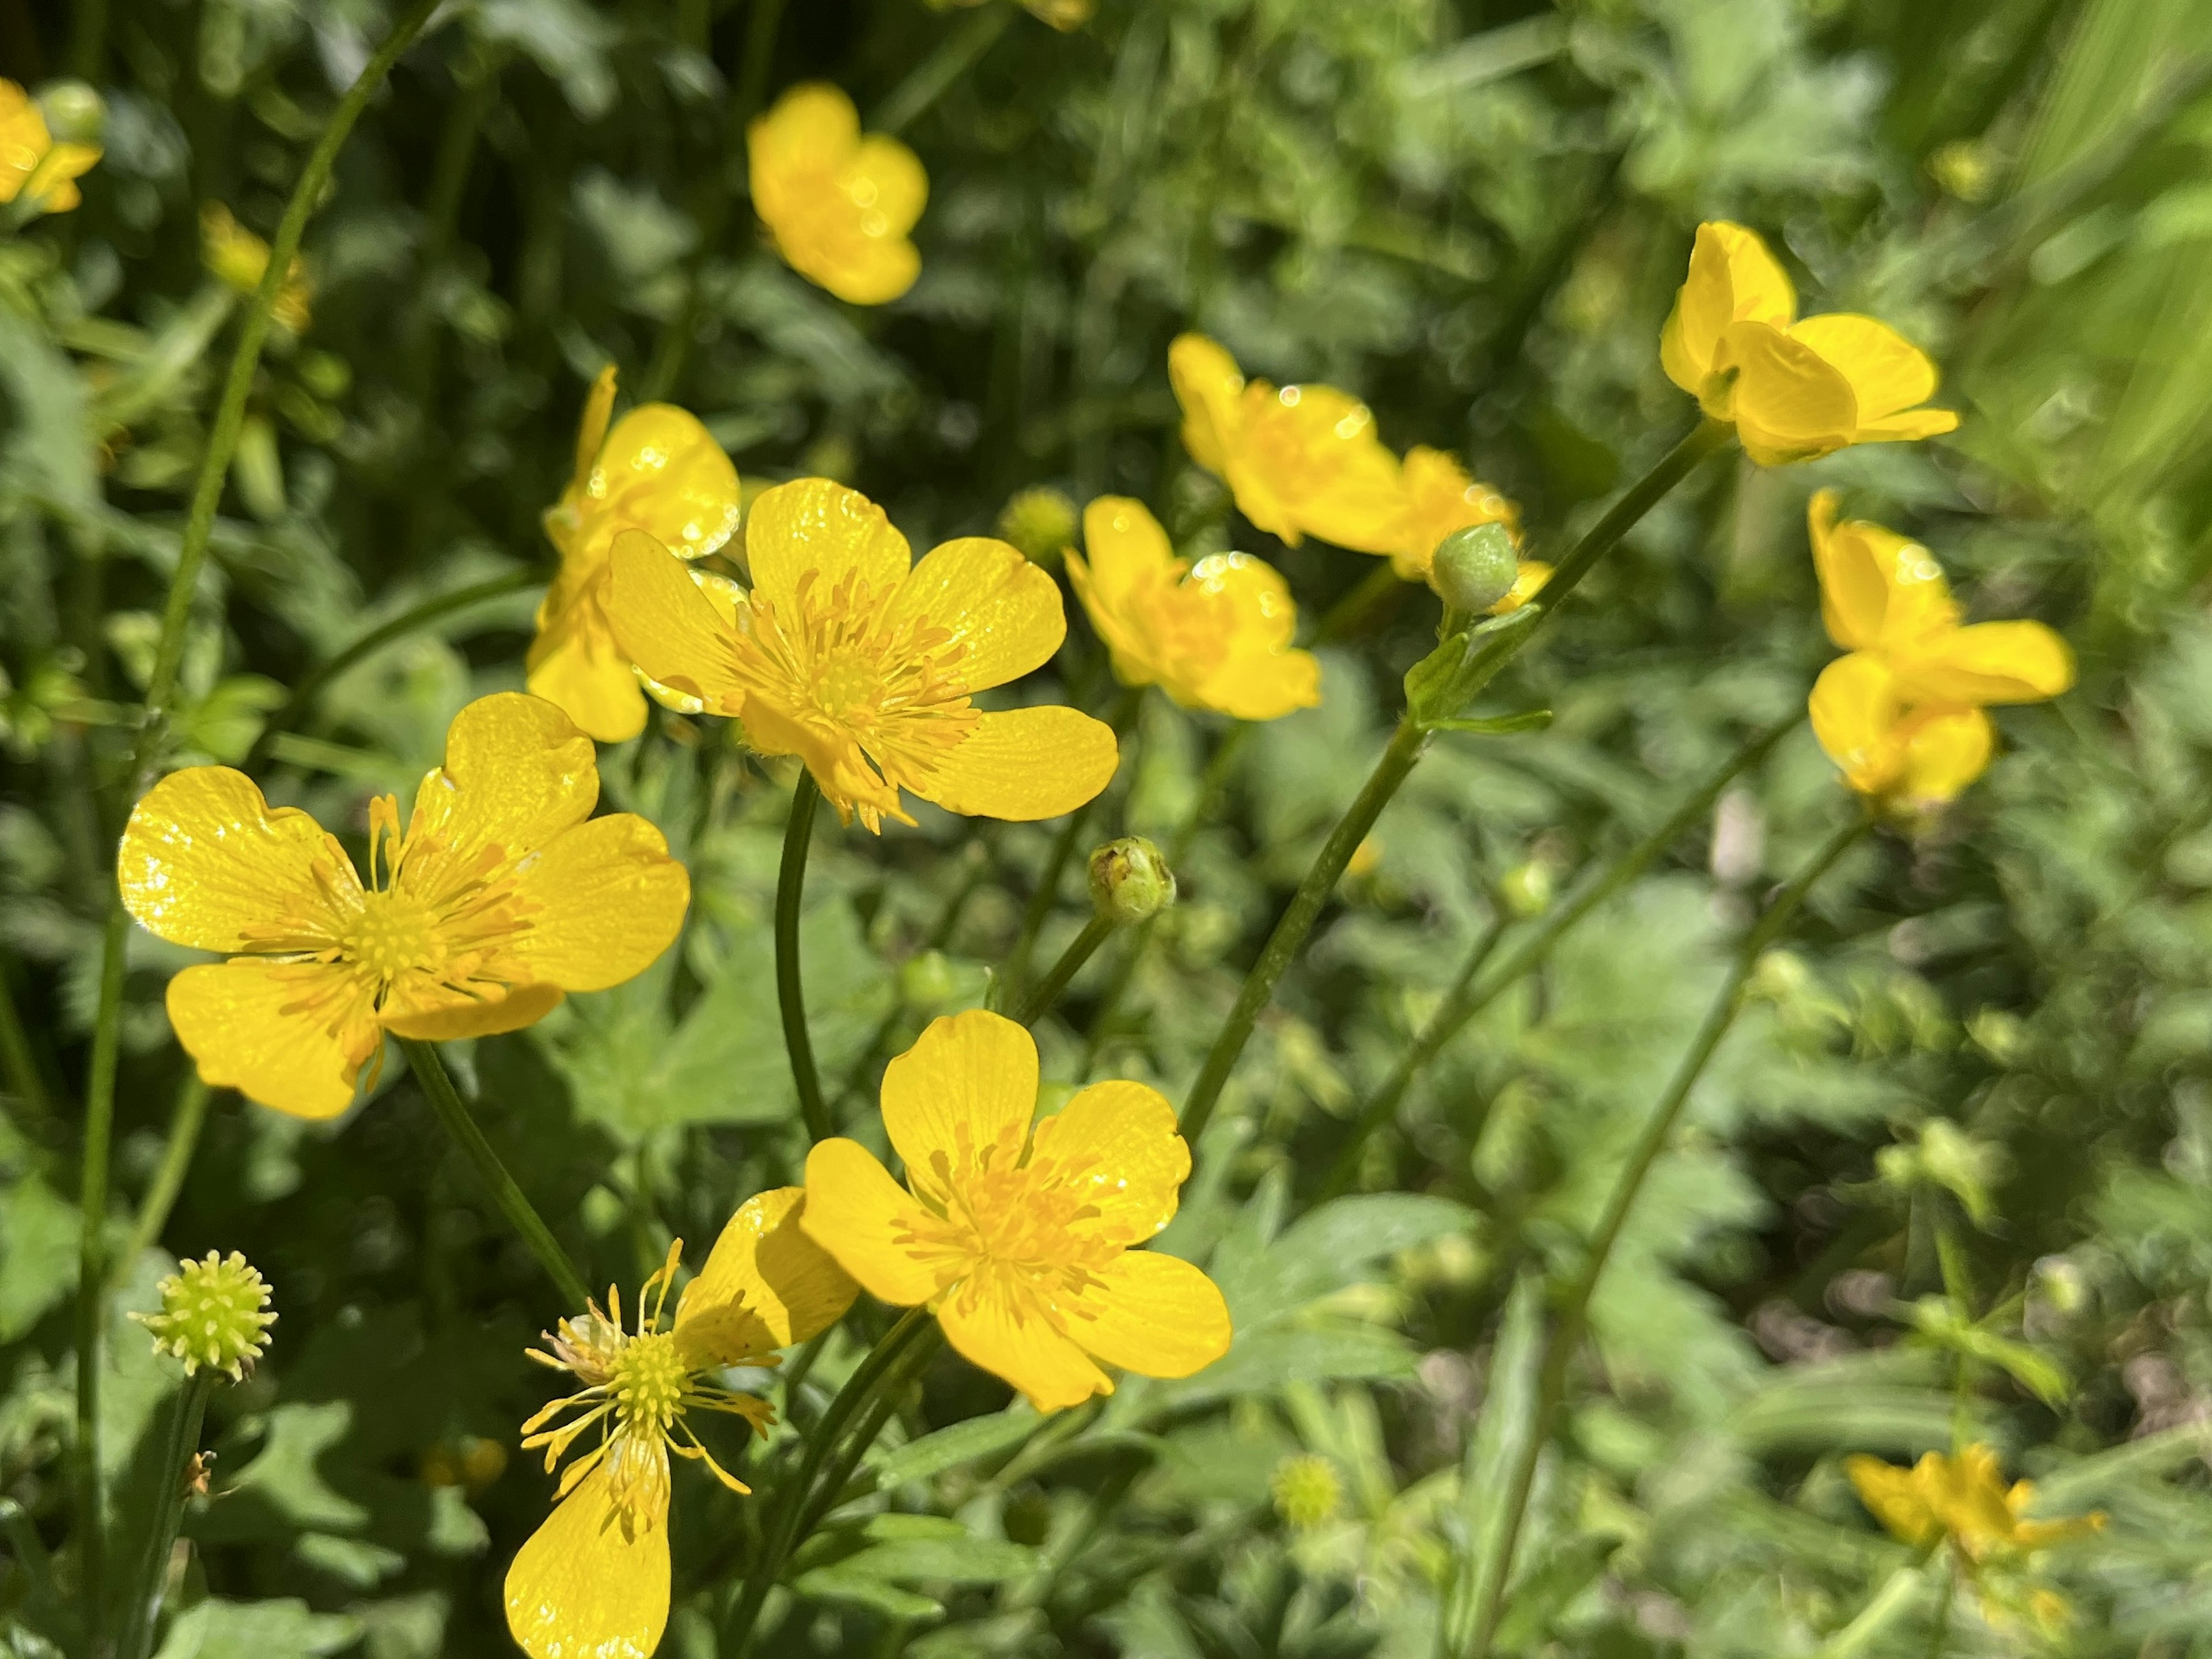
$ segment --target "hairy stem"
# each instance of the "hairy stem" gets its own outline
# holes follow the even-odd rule
[[[777,989],[786,1050],[795,1085],[801,1116],[811,1141],[824,1139],[833,1133],[823,1094],[805,1012],[800,952],[800,923],[805,878],[820,790],[811,773],[802,769],[794,789],[779,873],[775,923]]]
[[[1012,1016],[1018,1024],[1030,1026],[1051,1007],[1071,980],[1113,932],[1116,925],[1106,917],[1094,915],[1063,952],[1037,986],[1024,997]]]

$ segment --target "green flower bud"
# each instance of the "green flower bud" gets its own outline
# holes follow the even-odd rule
[[[227,1372],[234,1382],[241,1380],[269,1344],[266,1329],[278,1316],[264,1310],[271,1296],[266,1282],[239,1251],[222,1259],[211,1250],[202,1261],[181,1260],[179,1273],[159,1282],[164,1305],[157,1314],[129,1316],[152,1333],[156,1350],[183,1360],[188,1377],[202,1365]]]
[[[1444,538],[1436,549],[1428,579],[1430,586],[1452,610],[1474,614],[1486,612],[1512,592],[1520,565],[1512,535],[1503,525],[1494,522],[1461,528]]]
[[[1285,1457],[1277,1467],[1269,1482],[1275,1512],[1285,1522],[1297,1531],[1309,1530],[1323,1523],[1335,1515],[1342,1497],[1341,1481],[1334,1465],[1327,1458],[1310,1453]]]
[[[906,962],[900,969],[900,989],[902,999],[908,1006],[921,1012],[936,1009],[949,1002],[958,990],[951,964],[942,951],[926,951]]]
[[[1090,890],[1097,915],[1119,926],[1133,925],[1150,920],[1173,903],[1176,895],[1176,878],[1159,850],[1150,840],[1141,837],[1126,837],[1102,845],[1091,854],[1089,862]]]
[[[1064,552],[1074,538],[1078,520],[1076,506],[1065,494],[1046,486],[1020,490],[1007,501],[998,520],[999,537],[1018,548],[1031,562],[1048,568],[1056,568]]]
[[[1554,879],[1550,865],[1540,860],[1526,860],[1506,872],[1498,883],[1498,897],[1508,912],[1517,919],[1528,920],[1541,915],[1548,908],[1554,896]]]
[[[58,142],[82,144],[100,143],[105,122],[105,105],[99,93],[90,85],[79,80],[62,80],[47,83],[38,91],[37,100],[52,137]]]

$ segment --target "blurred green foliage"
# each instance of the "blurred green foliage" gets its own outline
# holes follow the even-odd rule
[[[1941,445],[1849,451],[1809,467],[1711,467],[1653,514],[1499,690],[1504,706],[1551,708],[1547,731],[1443,739],[1383,823],[1263,1024],[1163,1247],[1206,1264],[1238,1327],[1229,1358],[1182,1382],[1133,1379],[1098,1409],[1041,1425],[993,1379],[942,1358],[902,1403],[861,1488],[769,1605],[775,1652],[1307,1659],[1458,1651],[1471,1541],[1495,1525],[1547,1288],[1570,1271],[1614,1174],[1750,915],[1853,809],[1802,731],[1723,796],[1711,823],[1579,928],[1417,1083],[1347,1197],[1313,1205],[1348,1121],[1504,906],[1510,921],[1653,827],[1752,732],[1797,708],[1826,656],[1802,527],[1811,489],[1925,539],[1981,615],[2039,616],[2081,653],[2081,684],[2003,721],[2008,753],[1938,826],[1862,846],[1817,890],[1656,1171],[1598,1298],[1507,1589],[1498,1648],[1648,1655],[2212,1654],[2212,13],[2195,0],[1110,0],[1060,33],[1004,0],[465,0],[404,60],[343,153],[307,241],[314,320],[258,378],[211,560],[194,600],[179,762],[253,757],[271,796],[353,832],[432,763],[464,702],[520,683],[535,591],[516,587],[438,616],[326,679],[258,750],[265,720],[306,677],[368,630],[446,593],[543,575],[584,386],[611,357],[631,394],[693,408],[752,485],[805,472],[881,500],[916,544],[987,532],[1009,496],[1049,484],[1079,501],[1110,489],[1147,499],[1185,546],[1276,558],[1316,614],[1368,573],[1358,556],[1287,550],[1234,520],[1175,426],[1166,342],[1187,326],[1278,380],[1330,380],[1358,391],[1395,446],[1451,447],[1522,504],[1534,553],[1552,550],[1688,426],[1656,344],[1701,217],[1762,228],[1821,307],[1895,320],[1945,363],[1960,434]],[[113,839],[155,615],[235,324],[237,301],[201,273],[199,210],[222,202],[266,235],[323,118],[388,22],[383,0],[0,1],[0,70],[33,85],[81,73],[100,90],[106,154],[76,211],[0,236],[0,951],[20,1032],[0,1030],[0,1644],[27,1659],[67,1641],[73,1157]],[[395,1065],[375,1099],[334,1127],[218,1098],[160,1242],[170,1254],[243,1249],[276,1286],[276,1350],[246,1385],[217,1396],[216,1492],[186,1522],[195,1543],[168,1659],[507,1651],[496,1587],[545,1509],[514,1425],[543,1402],[524,1343],[562,1313]],[[739,1200],[794,1176],[802,1144],[773,1006],[769,927],[787,777],[747,758],[718,723],[663,720],[601,757],[609,799],[665,830],[696,902],[680,948],[633,983],[464,1051],[490,1136],[595,1282],[634,1282]],[[1258,732],[1179,863],[1183,902],[1159,923],[1127,995],[1093,1031],[1127,944],[1108,946],[1039,1030],[1049,1094],[1090,1074],[1187,1085],[1245,966],[1394,720],[1434,603],[1417,589],[1326,656],[1326,702]],[[865,1136],[875,1066],[938,1012],[975,1005],[1029,902],[1052,826],[975,830],[934,813],[816,849],[805,957],[816,1042]],[[859,313],[787,271],[759,241],[744,200],[743,118],[763,96],[807,77],[897,129],[927,165],[925,265],[903,301]],[[1840,1460],[1982,1438],[2098,1538],[2052,1555],[2045,1577],[2075,1609],[2049,1632],[1990,1623],[1972,1597],[1911,1591],[1887,1621],[1852,1626],[1913,1556],[1857,1505]],[[151,1306],[163,1257],[120,1266],[103,1403],[117,1560],[142,1534],[174,1378],[119,1310]],[[134,933],[117,1157],[118,1244],[154,1179],[185,1075],[160,1005],[181,953]],[[1175,840],[1224,731],[1154,698],[1091,830]],[[680,1481],[668,1653],[705,1659],[760,1517],[748,1501]],[[781,1403],[804,1421],[866,1346],[838,1334]],[[1287,1459],[1333,1470],[1336,1501],[1281,1498]],[[1049,672],[1098,685],[1099,652],[1080,622]],[[1087,914],[1070,871],[1044,949]]]

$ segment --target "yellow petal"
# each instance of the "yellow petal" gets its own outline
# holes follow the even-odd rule
[[[1863,793],[1880,794],[1895,782],[1901,763],[1899,731],[1899,714],[1894,676],[1877,657],[1858,652],[1830,663],[1817,680],[1808,703],[1813,730],[1824,751],[1843,770],[1851,787]]]
[[[1142,502],[1126,497],[1100,496],[1085,508],[1083,521],[1085,547],[1091,563],[1091,579],[1101,600],[1116,609],[1143,585],[1179,577],[1182,573],[1165,531]]]
[[[399,1036],[427,1041],[450,1041],[498,1034],[522,1029],[541,1019],[563,1000],[562,989],[547,982],[500,988],[503,994],[473,996],[441,985],[420,994],[428,1000],[398,1000],[387,1003],[379,1016],[380,1024]]]
[[[1150,1250],[1133,1250],[1091,1272],[1081,1294],[1055,1308],[1070,1338],[1104,1364],[1154,1377],[1182,1377],[1194,1373],[1227,1352],[1232,1334],[1229,1313],[1220,1291],[1204,1273],[1186,1261]]]
[[[2074,684],[2075,670],[2072,653],[2063,639],[2039,622],[1990,622],[1950,631],[1934,639],[1929,647],[1899,663],[1899,674],[1911,696],[1929,700],[1979,705],[2034,702],[2061,695]]]
[[[959,744],[936,763],[927,781],[911,786],[915,793],[950,812],[1018,822],[1049,819],[1073,811],[1097,796],[1111,781],[1118,764],[1118,746],[1111,726],[1069,708],[1048,705],[982,714]]]
[[[498,845],[514,858],[543,846],[560,831],[587,818],[596,801],[599,786],[592,742],[557,707],[542,698],[509,691],[481,698],[463,708],[448,729],[444,765],[427,775],[416,797],[415,812],[430,831],[459,851]]]
[[[342,921],[324,896],[317,871],[337,890],[341,906],[357,911],[361,884],[350,863],[310,816],[294,808],[270,809],[258,787],[243,774],[228,768],[200,767],[173,773],[158,781],[136,805],[122,838],[117,867],[121,896],[131,915],[148,930],[173,944],[228,953],[251,949],[253,937],[293,918],[325,918],[333,937]]]
[[[996,1166],[1012,1164],[1035,1113],[1039,1073],[1036,1046],[1025,1028],[988,1010],[972,1010],[933,1019],[908,1051],[889,1063],[883,1079],[881,1102],[885,1129],[918,1191],[941,1181],[935,1170],[940,1154],[955,1174],[974,1168],[983,1152],[1003,1144]]]
[[[661,1639],[668,1617],[671,1577],[670,1556],[664,1516],[627,1531],[611,1493],[611,1470],[604,1461],[563,1499],[518,1553],[505,1578],[505,1602],[510,1632],[532,1659],[649,1659]]]
[[[962,652],[951,670],[969,691],[988,689],[1015,679],[1048,661],[1065,637],[1066,627],[1059,587],[1051,576],[1006,543],[989,538],[968,537],[941,544],[916,563],[902,582],[884,616],[886,627],[897,629],[923,624],[948,634]]]
[[[1841,312],[1809,318],[1788,329],[1791,337],[1811,347],[1851,382],[1861,422],[1879,420],[1925,402],[1937,389],[1937,372],[1927,356],[1878,319]]]
[[[1717,362],[1719,369],[1736,372],[1723,417],[1735,420],[1745,452],[1761,465],[1777,465],[1829,453],[1850,443],[1856,426],[1856,402],[1847,378],[1811,348],[1765,323],[1734,324],[1722,337]]]
[[[1917,1547],[1926,1547],[1941,1537],[1944,1529],[1920,1493],[1911,1472],[1870,1456],[1855,1455],[1845,1459],[1844,1470],[1865,1506],[1892,1534]]]
[[[806,1202],[799,1217],[803,1231],[872,1296],[896,1305],[915,1306],[934,1296],[941,1286],[938,1272],[901,1242],[908,1236],[909,1220],[921,1213],[913,1198],[865,1147],[848,1139],[833,1138],[817,1143],[809,1152],[805,1166]]]
[[[1194,462],[1218,476],[1226,473],[1228,454],[1240,427],[1240,398],[1246,384],[1232,357],[1218,344],[1200,334],[1187,333],[1175,338],[1169,351],[1170,378],[1183,415],[1182,442]]]
[[[823,478],[803,478],[764,490],[752,506],[746,525],[746,553],[755,591],[779,608],[795,604],[801,579],[814,572],[821,604],[849,574],[865,582],[881,604],[907,575],[911,560],[909,545],[877,505],[858,492]]]
[[[1237,720],[1268,720],[1321,701],[1318,659],[1290,644],[1296,629],[1296,608],[1284,579],[1272,566],[1243,553],[1209,555],[1190,572],[1187,586],[1222,603],[1228,619],[1223,653],[1205,672],[1195,687],[1197,702]]]
[[[1061,1331],[1016,1275],[988,1271],[956,1286],[937,1310],[939,1324],[951,1345],[971,1363],[1002,1378],[1024,1395],[1039,1413],[1048,1413],[1079,1404],[1095,1395],[1113,1393],[1113,1384],[1081,1349]]]
[[[772,226],[785,212],[807,204],[809,191],[827,184],[852,158],[859,145],[859,115],[849,98],[835,86],[815,82],[793,87],[763,115],[750,123],[747,136],[750,191],[757,212]]]
[[[180,1044],[197,1063],[201,1079],[211,1087],[229,1087],[271,1109],[312,1120],[336,1117],[352,1103],[360,1062],[350,1056],[342,1037],[349,1025],[364,1058],[376,1049],[374,1012],[366,995],[341,968],[238,957],[231,962],[186,968],[170,980],[166,998],[168,1018]]]
[[[634,530],[617,537],[610,559],[607,618],[621,653],[652,679],[699,699],[707,711],[732,715],[742,712],[746,692],[738,674],[730,626],[680,560],[649,536]]]
[[[684,1287],[674,1323],[681,1342],[686,1331],[712,1310],[740,1308],[760,1327],[761,1344],[733,1353],[726,1346],[714,1355],[714,1364],[728,1364],[742,1358],[803,1342],[842,1318],[858,1292],[855,1280],[806,1234],[801,1224],[806,1189],[788,1186],[757,1194],[741,1206],[726,1225],[699,1277]]]
[[[642,817],[623,812],[600,817],[564,831],[523,859],[515,874],[521,896],[536,908],[513,948],[538,979],[574,992],[602,989],[634,977],[659,957],[677,938],[689,898],[689,878],[684,866],[669,856],[662,832]]]
[[[611,362],[601,369],[589,390],[580,422],[572,488],[580,492],[586,487],[594,463],[605,440],[617,391],[617,367]]]
[[[1549,582],[1553,573],[1553,567],[1545,561],[1525,559],[1519,562],[1513,587],[1490,609],[1490,615],[1499,616],[1509,614],[1534,599]]]
[[[863,211],[863,233],[875,238],[901,238],[919,221],[927,202],[928,188],[926,172],[913,150],[896,139],[884,135],[870,135],[861,139],[838,180],[842,192]],[[880,216],[880,228],[866,216]]]
[[[1425,580],[1438,544],[1458,529],[1494,522],[1516,531],[1519,514],[1512,501],[1488,485],[1475,482],[1450,453],[1418,445],[1407,452],[1400,468],[1401,512],[1389,552],[1397,573],[1407,580]]]
[[[741,516],[738,475],[726,453],[695,415],[672,405],[653,403],[630,411],[609,433],[591,473],[587,491],[592,501],[621,522],[645,532],[672,551],[687,559],[720,550],[737,531]]]
[[[1231,458],[1231,476],[1241,507],[1259,524],[1245,500],[1256,483],[1292,517],[1299,531],[1354,550],[1389,554],[1399,536],[1402,495],[1398,460],[1379,442],[1371,413],[1362,402],[1327,385],[1285,387],[1265,404],[1249,401],[1243,434]]]
[[[1931,806],[1952,800],[1985,770],[1994,750],[1994,729],[1987,715],[1977,708],[1926,715],[1908,725],[1902,748],[1899,788],[1906,799],[1918,805]]]
[[[776,233],[777,249],[794,270],[849,304],[868,306],[886,304],[905,294],[918,278],[921,268],[920,251],[904,238],[871,238],[848,222],[815,223]]]
[[[1034,1169],[1056,1165],[1055,1185],[1076,1192],[1079,1206],[1096,1212],[1080,1224],[1082,1232],[1127,1246],[1145,1243],[1166,1226],[1176,1212],[1179,1190],[1192,1168],[1188,1146],[1176,1130],[1176,1110],[1158,1091],[1142,1084],[1118,1080],[1094,1084],[1082,1090],[1058,1113],[1037,1124],[1030,1163]]]
[[[1826,489],[1815,495],[1808,508],[1808,526],[1821,592],[1824,624],[1832,641],[1846,649],[1912,650],[1922,641],[1954,630],[1957,612],[1940,567],[1924,547],[1876,523],[1836,520],[1837,492]]]
[[[1706,379],[1715,369],[1721,338],[1731,324],[1752,321],[1787,328],[1795,313],[1796,298],[1790,279],[1758,234],[1729,222],[1708,222],[1698,229],[1688,271],[1662,337],[1662,365],[1678,387],[1699,396]]]
[[[589,605],[595,615],[550,617],[546,607],[540,607],[540,631],[526,659],[528,692],[556,705],[590,737],[601,743],[622,743],[643,731],[647,711],[629,657],[617,644],[597,595],[577,603]]]
[[[1911,410],[1872,420],[1863,419],[1854,435],[1854,442],[1913,441],[1955,431],[1960,420],[1956,411],[1934,407]]]

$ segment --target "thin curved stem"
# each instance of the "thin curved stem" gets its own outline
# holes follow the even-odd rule
[[[871,130],[893,136],[914,121],[983,56],[1013,20],[1013,9],[1004,5],[989,7],[950,34],[887,95],[875,113]]]
[[[800,923],[805,878],[820,790],[811,773],[802,769],[795,786],[779,873],[775,923],[777,989],[785,1045],[796,1089],[801,1117],[811,1141],[820,1141],[833,1133],[823,1097],[805,1013],[800,953]]]
[[[898,1396],[915,1374],[942,1347],[942,1333],[933,1325],[914,1340],[885,1376],[866,1414],[848,1437],[843,1449],[827,1462],[793,1547],[795,1551],[838,1506],[857,1468],[897,1407]]]
[[[1497,942],[1486,934],[1477,944],[1446,997],[1413,1042],[1402,1050],[1388,1075],[1357,1114],[1352,1129],[1322,1190],[1322,1199],[1346,1191],[1367,1140],[1389,1121],[1412,1083],[1473,1018],[1504,992],[1542,963],[1564,936],[1644,872],[1707,813],[1730,782],[1759,762],[1806,718],[1801,712],[1761,732],[1715,771],[1653,832],[1622,853],[1520,943],[1497,971],[1475,981]]]
[[[118,1659],[145,1659],[149,1655],[171,1557],[192,1486],[187,1467],[199,1445],[207,1404],[220,1374],[204,1367],[185,1382],[175,1403],[162,1468],[166,1484],[161,1490],[154,1524],[135,1591],[125,1604],[125,1626],[114,1650]]]
[[[470,1158],[506,1219],[539,1261],[571,1309],[581,1311],[591,1299],[583,1277],[496,1154],[459,1095],[434,1043],[410,1039],[398,1040],[434,1111],[459,1148]]]
[[[129,1241],[111,1267],[111,1274],[118,1279],[142,1252],[157,1243],[179,1194],[208,1114],[213,1092],[194,1071],[180,1087],[161,1164],[141,1203],[139,1212]]]
[[[1740,944],[1723,985],[1615,1180],[1586,1251],[1583,1266],[1562,1296],[1545,1346],[1534,1420],[1518,1450],[1508,1480],[1503,1522],[1492,1537],[1488,1559],[1473,1576],[1484,1592],[1475,1613],[1469,1659],[1487,1659],[1503,1615],[1507,1587],[1539,1460],[1564,1395],[1567,1371],[1583,1334],[1591,1301],[1644,1182],[1669,1139],[1695,1085],[1746,1003],[1746,985],[1760,954],[1779,937],[1819,878],[1872,828],[1873,818],[1863,814],[1836,832],[1783,889]]]
[[[1115,923],[1104,916],[1094,915],[1060,957],[1036,987],[1026,995],[1011,1017],[1024,1027],[1031,1025],[1051,1007],[1073,978],[1115,928]]]

